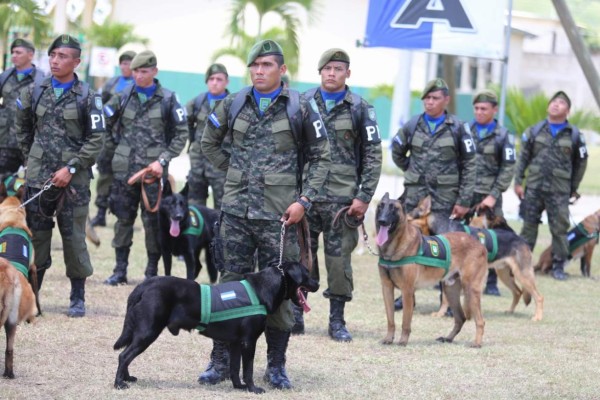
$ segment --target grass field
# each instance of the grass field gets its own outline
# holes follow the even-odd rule
[[[365,252],[354,257],[355,298],[347,307],[347,325],[354,338],[352,343],[335,343],[327,337],[328,302],[319,293],[308,298],[314,310],[306,316],[307,335],[292,338],[288,352],[287,370],[295,389],[282,392],[267,389],[264,399],[498,399],[599,399],[597,376],[600,369],[600,339],[598,301],[600,285],[596,278],[584,279],[579,273],[578,264],[572,263],[567,269],[572,275],[566,282],[558,282],[547,276],[537,276],[538,286],[545,298],[544,320],[532,323],[533,306],[518,305],[516,315],[504,314],[510,303],[507,288],[500,286],[502,297],[483,296],[483,309],[486,323],[482,349],[472,349],[467,346],[474,339],[475,325],[469,320],[453,344],[442,344],[435,341],[436,337],[447,334],[453,325],[451,319],[430,317],[439,304],[437,291],[426,289],[416,292],[417,306],[408,347],[385,346],[378,343],[385,336],[386,324],[377,267],[377,258]],[[108,287],[101,282],[111,274],[115,254],[110,246],[112,228],[99,228],[102,243],[99,248],[89,247],[96,272],[87,283],[87,316],[82,319],[67,319],[69,284],[65,274],[59,237],[56,230],[53,243],[53,266],[46,276],[41,296],[44,314],[35,324],[19,326],[15,349],[15,379],[0,381],[0,399],[154,399],[257,398],[253,395],[233,390],[229,381],[213,387],[200,386],[196,382],[197,374],[204,369],[211,349],[211,340],[195,333],[182,332],[177,338],[166,332],[131,365],[130,372],[140,380],[127,391],[117,391],[112,387],[119,354],[111,348],[121,331],[127,298],[136,283],[141,282],[145,260],[142,230],[136,230],[129,272],[130,286]],[[261,336],[258,345],[255,368],[257,380],[262,376],[266,362],[266,344]],[[541,226],[536,257],[549,242],[548,228]],[[594,257],[592,275],[599,276],[600,250]],[[175,262],[173,272],[178,276],[186,275],[183,262]],[[401,314],[396,313],[399,338]],[[198,280],[208,282],[204,270]],[[111,215],[108,223],[112,227],[115,218]],[[371,232],[373,222],[367,221]]]

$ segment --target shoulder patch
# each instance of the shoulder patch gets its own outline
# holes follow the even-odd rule
[[[310,98],[309,101],[309,103],[312,109],[315,113],[319,113],[318,107],[316,103],[314,98]]]
[[[370,120],[375,121],[376,121],[376,113],[374,108],[373,107],[369,107],[368,110],[368,116]]]
[[[102,102],[101,97],[97,96],[96,95],[94,99],[95,101],[95,105],[98,110],[102,110]]]

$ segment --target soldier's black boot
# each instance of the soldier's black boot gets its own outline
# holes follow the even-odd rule
[[[292,327],[291,334],[294,335],[301,335],[305,333],[305,328],[303,314],[303,308],[294,304],[292,305],[295,322],[294,326]]]
[[[553,278],[557,280],[566,280],[567,278],[567,274],[565,274],[564,269],[564,265],[565,267],[566,260],[563,259],[553,258],[552,275]]]
[[[71,284],[70,305],[69,309],[67,313],[68,317],[76,318],[85,316],[85,278],[81,279],[76,279],[70,278]]]
[[[395,311],[398,311],[403,309],[403,302],[402,295],[401,295],[397,297],[394,302],[394,307]]]
[[[501,295],[497,286],[497,274],[495,269],[491,268],[490,267],[488,274],[488,276],[485,289],[484,290],[484,294],[488,295],[499,296]]]
[[[286,372],[285,368],[286,356],[285,356],[291,332],[287,332],[267,327],[265,331],[265,335],[267,343],[267,366],[263,380],[266,382],[273,388],[278,389],[291,389],[292,386]]]
[[[160,259],[161,255],[158,253],[148,253],[147,256],[148,256],[148,260],[144,275],[145,275],[145,279],[147,279],[151,277],[156,276],[158,271],[158,263]]]
[[[104,281],[104,284],[115,286],[121,284],[127,284],[127,273],[128,259],[130,248],[126,247],[119,248],[115,248],[116,258],[116,264],[112,275]]]
[[[348,331],[345,325],[344,314],[345,302],[340,300],[330,299],[330,306],[329,323],[328,332],[330,337],[334,340],[340,342],[348,342],[352,341],[352,337]]]
[[[106,225],[106,215],[107,209],[103,207],[98,207],[97,215],[93,218],[92,218],[91,222],[90,222],[93,227],[98,226],[105,227]]]
[[[230,378],[229,361],[229,350],[228,343],[215,340],[213,340],[213,348],[211,352],[209,364],[207,366],[206,370],[199,375],[198,380],[200,384],[214,385]]]

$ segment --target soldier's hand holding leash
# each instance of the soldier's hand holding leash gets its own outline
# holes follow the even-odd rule
[[[158,178],[161,178],[163,173],[163,167],[160,163],[159,161],[155,161],[148,165],[149,170],[148,172],[152,175]]]
[[[455,204],[453,208],[452,212],[450,216],[450,219],[462,220],[469,211],[469,207],[466,207]]]
[[[73,175],[72,174],[69,170],[70,167],[66,166],[56,171],[52,176],[51,181],[53,185],[59,188],[61,188],[65,187],[69,184],[71,180]]]
[[[310,208],[310,202],[306,197],[302,197],[298,199],[303,201],[304,205],[297,201],[293,203],[288,207],[283,215],[280,220],[281,222],[285,222],[285,226],[293,225],[301,221],[307,209],[306,207]]]
[[[369,204],[362,201],[356,198],[354,198],[350,207],[347,212],[348,215],[356,217],[357,219],[361,219],[365,217],[364,216],[368,208]]]

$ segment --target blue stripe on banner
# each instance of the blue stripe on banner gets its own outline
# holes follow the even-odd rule
[[[220,127],[220,124],[217,117],[215,113],[214,112],[209,115],[209,118],[215,127],[218,128]]]

